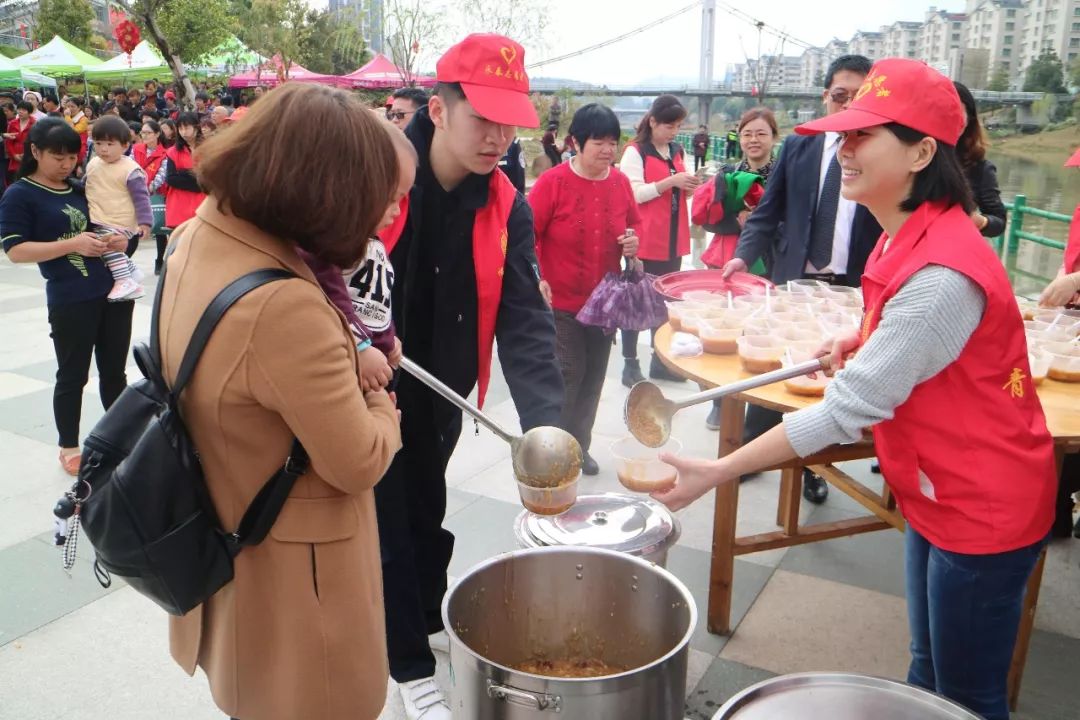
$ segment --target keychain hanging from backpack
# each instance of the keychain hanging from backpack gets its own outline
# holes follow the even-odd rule
[[[82,505],[89,496],[92,490],[90,486],[84,481],[76,480],[71,490],[67,492],[58,500],[53,509],[54,519],[54,545],[63,548],[63,564],[64,570],[69,572],[75,563],[80,522],[80,514]],[[85,497],[79,497],[79,485],[85,486]]]

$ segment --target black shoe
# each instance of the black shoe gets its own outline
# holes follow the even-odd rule
[[[645,380],[641,372],[640,364],[638,359],[624,358],[624,366],[622,376],[622,383],[626,388],[631,388],[636,384]]]
[[[581,471],[585,476],[593,476],[597,475],[599,471],[599,467],[597,463],[588,452],[583,452]]]
[[[870,470],[872,474],[881,474],[881,470],[879,462],[875,460],[871,462]]]
[[[721,420],[720,405],[714,404],[705,422],[706,428],[711,431],[719,431],[721,428]]]
[[[662,380],[672,382],[685,382],[686,378],[671,372],[654,353],[650,363],[649,376],[651,379]]]
[[[163,262],[162,260],[155,260],[154,265],[154,275],[158,277],[161,273]]]
[[[809,469],[804,469],[803,478],[803,497],[808,501],[815,504],[823,504],[826,500],[828,496],[828,487],[826,481],[812,473]]]

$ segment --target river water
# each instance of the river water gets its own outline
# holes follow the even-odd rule
[[[1080,201],[1080,168],[1063,168],[1064,156],[1057,162],[1039,162],[1016,156],[990,152],[988,157],[996,166],[1003,201],[1011,202],[1017,194],[1025,194],[1027,205],[1071,216],[1075,207]],[[1046,247],[1021,239],[1017,253],[1007,253],[1002,242],[1002,252],[1017,294],[1036,296],[1050,279],[1054,277],[1062,261],[1061,251]],[[1025,215],[1023,225],[1025,231],[1064,242],[1069,228],[1066,224]]]

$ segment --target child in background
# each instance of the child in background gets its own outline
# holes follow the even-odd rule
[[[90,212],[90,220],[98,232],[124,235],[130,238],[149,235],[153,220],[145,173],[134,160],[126,155],[131,139],[131,130],[123,120],[115,116],[104,116],[92,125],[95,156],[88,163],[85,174],[85,190]],[[114,285],[108,296],[110,302],[133,300],[143,296],[144,290],[134,264],[123,252],[108,252],[101,256],[114,280]]]

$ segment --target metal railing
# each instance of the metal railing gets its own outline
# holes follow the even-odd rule
[[[1017,194],[1012,203],[1007,202],[1003,204],[1009,212],[1007,227],[1003,236],[1007,252],[1012,253],[1018,250],[1020,240],[1024,240],[1055,249],[1064,250],[1065,246],[1063,242],[1032,233],[1023,230],[1024,216],[1028,215],[1056,222],[1061,222],[1068,226],[1072,220],[1071,216],[1028,206],[1026,196],[1022,194]],[[1000,245],[1002,239],[998,238],[996,242]]]

